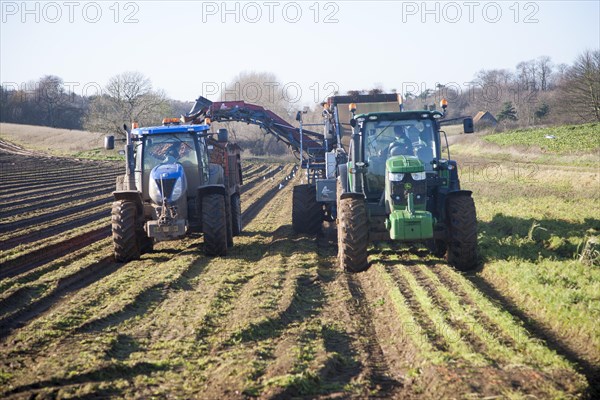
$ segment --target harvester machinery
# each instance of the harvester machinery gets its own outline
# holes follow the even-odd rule
[[[300,165],[306,172],[306,182],[293,188],[292,225],[295,232],[313,234],[320,230],[323,221],[336,221],[338,230],[338,256],[340,264],[346,271],[357,272],[366,270],[369,266],[367,248],[372,241],[397,241],[409,244],[425,243],[436,256],[445,256],[450,264],[461,270],[473,269],[477,264],[476,243],[476,210],[470,191],[461,190],[456,161],[450,159],[449,148],[443,125],[462,121],[464,133],[473,133],[473,122],[470,117],[444,118],[448,102],[441,100],[442,111],[430,110],[403,111],[402,96],[394,94],[378,94],[374,95],[332,96],[323,105],[322,124],[303,124],[303,112],[299,111],[296,116],[299,126],[295,127],[269,110],[242,101],[212,102],[200,96],[191,112],[185,116],[186,121],[197,122],[207,117],[215,121],[237,121],[257,125],[291,147],[299,157]],[[318,125],[324,133],[318,133],[305,128]],[[442,134],[448,158],[443,157]]]

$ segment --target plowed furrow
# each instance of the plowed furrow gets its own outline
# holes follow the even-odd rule
[[[6,190],[13,190],[20,187],[22,192],[37,184],[50,185],[58,185],[75,181],[79,182],[83,179],[99,178],[104,179],[124,173],[123,168],[110,166],[91,164],[80,165],[76,168],[71,168],[57,169],[51,165],[43,166],[38,173],[27,176],[8,176],[4,173],[3,178],[10,184],[2,188],[3,195]]]
[[[87,167],[83,165],[75,165],[62,167],[50,164],[39,166],[41,165],[30,166],[24,165],[23,169],[32,168],[36,168],[28,172],[14,173],[7,173],[3,171],[3,177],[9,185],[6,185],[10,188],[16,187],[17,185],[24,184],[30,184],[32,180],[46,183],[55,182],[61,182],[65,180],[80,176],[85,174],[91,176],[93,175]]]
[[[63,219],[59,219],[48,227],[39,229],[23,229],[27,232],[23,233],[17,232],[9,238],[0,242],[0,250],[8,250],[19,245],[29,244],[52,236],[61,234],[72,229],[83,226],[103,218],[107,218],[110,214],[109,203],[105,201],[106,206],[99,207],[86,211],[80,212],[74,215],[70,215]]]
[[[102,184],[95,186],[89,185],[87,189],[92,189],[79,192],[74,195],[72,190],[68,190],[50,194],[41,195],[30,200],[14,201],[9,201],[0,213],[0,219],[44,208],[49,208],[75,201],[93,198],[102,195],[108,196],[114,189],[114,184]]]
[[[257,216],[263,208],[267,202],[256,202],[245,208],[245,209],[242,213],[242,219],[244,226],[247,224]],[[279,184],[276,183],[273,187],[268,190],[268,191],[261,195],[261,198],[270,199],[277,194],[278,191],[280,191]],[[292,173],[296,171],[296,167],[292,168]],[[285,178],[284,180],[280,182],[285,182]]]
[[[82,207],[91,203],[90,209],[94,207],[95,202],[100,202],[104,200],[106,202],[111,198],[110,193],[106,192],[96,196],[90,196],[83,199],[78,199],[68,200],[64,202],[60,202],[52,207],[42,207],[25,212],[24,213],[14,214],[8,217],[0,219],[0,228],[11,225],[15,226],[15,231],[19,228],[18,223],[28,221],[33,221],[33,224],[28,224],[25,226],[30,226],[38,223],[34,218],[49,216],[55,215],[66,210],[75,210],[72,212],[77,213],[77,207]]]
[[[261,183],[261,182],[266,183],[266,180],[274,176],[277,172],[281,171],[283,167],[278,166],[274,166],[263,173],[257,174],[257,176],[244,182],[244,184],[241,189],[241,194],[249,191],[257,185]]]
[[[11,315],[0,320],[0,340],[9,336],[14,329],[24,325],[30,320],[38,316],[50,308],[61,298],[66,296],[75,291],[91,284],[117,270],[121,266],[113,262],[112,256],[104,258],[97,262],[73,274],[58,281],[55,289],[48,294],[26,307]]]
[[[13,204],[13,201],[25,204],[31,199],[35,199],[44,198],[47,194],[49,197],[64,193],[65,191],[72,192],[79,192],[77,191],[92,189],[97,187],[106,185],[109,181],[97,181],[91,179],[87,182],[75,185],[68,185],[66,186],[60,185],[50,188],[39,185],[28,191],[19,192],[15,194],[4,196],[0,196],[0,203],[4,204],[9,206]]]
[[[409,284],[404,277],[394,272],[395,268],[403,268],[402,266],[396,267],[388,265],[384,265],[383,271],[389,275],[399,290],[404,299],[414,319],[427,339],[436,350],[441,352],[445,352],[449,351],[449,346],[439,332],[434,321],[429,318],[425,310],[416,297]]]
[[[359,278],[351,274],[347,274],[343,276],[345,286],[346,286],[352,297],[348,299],[347,306],[360,322],[360,334],[367,358],[367,367],[370,372],[369,377],[370,389],[376,392],[377,397],[389,397],[402,385],[397,380],[393,379],[385,356],[378,340],[378,336],[372,321],[372,313],[367,306],[367,301]]]
[[[106,226],[90,231],[69,239],[43,247],[13,259],[3,264],[0,270],[0,279],[12,277],[29,271],[37,267],[45,264],[69,252],[76,251],[104,238],[110,236],[110,226]]]
[[[108,205],[111,201],[109,197],[107,196],[94,201],[87,202],[82,204],[59,210],[46,214],[39,215],[9,223],[0,224],[0,233],[19,230],[20,229],[47,223],[84,211],[93,209],[93,208],[104,205]],[[81,221],[92,221],[98,217],[98,215],[102,215],[102,212],[100,212],[88,217],[81,218]],[[111,211],[107,208],[106,214]]]
[[[110,228],[107,226],[74,238],[45,247],[11,261],[9,265],[2,269],[2,278],[8,278],[31,270],[69,252],[72,252],[91,243],[106,237],[110,234]],[[86,330],[97,328],[106,324],[97,320],[94,324],[80,328]],[[55,295],[44,296],[44,300],[39,300],[44,304],[50,303],[53,300],[57,300]],[[259,198],[254,199],[256,203],[262,203],[267,202],[271,199],[266,195],[264,195]],[[10,325],[17,316],[22,314],[19,310],[19,314],[11,315],[7,320],[6,325]],[[220,295],[222,301],[225,296],[230,292],[239,293],[239,291],[230,288]],[[28,306],[27,309],[40,310],[45,307],[37,306],[38,301],[33,305]],[[23,297],[23,293],[16,293],[11,301],[19,297]],[[188,252],[188,250],[184,250],[183,253]],[[24,319],[19,317],[21,322]],[[128,314],[126,310],[123,314]],[[59,287],[64,287],[64,284]]]
[[[496,361],[487,355],[489,340],[493,339],[488,336],[486,341],[476,334],[481,328],[473,318],[467,317],[468,311],[464,309],[460,309],[456,306],[458,303],[451,304],[449,300],[440,293],[439,282],[434,282],[431,277],[424,273],[421,266],[408,269],[414,277],[421,288],[427,293],[428,297],[432,299],[432,303],[440,310],[445,313],[444,321],[456,331],[459,336],[457,340],[465,341],[478,353],[482,355],[488,363],[495,365]]]
[[[499,327],[497,323],[488,315],[481,310],[476,302],[464,291],[462,287],[451,279],[447,273],[447,267],[435,265],[432,269],[442,284],[450,290],[453,294],[459,298],[459,301],[462,306],[469,309],[475,319],[481,323],[490,334],[497,338],[502,345],[513,348],[517,348],[515,340]]]

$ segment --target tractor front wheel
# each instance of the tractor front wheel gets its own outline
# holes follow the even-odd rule
[[[459,270],[464,271],[468,271],[476,268],[478,264],[477,251],[477,232],[476,209],[473,199],[469,196],[458,196],[449,198],[446,208],[448,234],[446,259],[449,264]]]
[[[316,189],[315,185],[305,184],[294,186],[293,190],[292,207],[292,225],[293,229],[296,233],[307,234],[316,234],[321,227],[323,219],[323,210],[321,205],[316,200]]]
[[[369,269],[367,249],[369,241],[368,234],[369,228],[365,200],[358,198],[346,198],[338,200],[338,216],[337,220],[338,230],[338,258],[340,266],[345,270],[351,272],[360,272]]]
[[[227,217],[225,197],[220,194],[210,194],[202,197],[202,218],[204,241],[204,250],[206,255],[211,256],[225,256],[227,252],[228,242],[227,221]]]
[[[111,215],[112,235],[115,259],[119,262],[128,262],[139,258],[141,254],[141,245],[136,227],[137,210],[134,202],[121,200],[113,202]]]

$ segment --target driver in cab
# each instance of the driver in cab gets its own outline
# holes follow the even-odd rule
[[[394,126],[394,132],[395,138],[393,142],[389,144],[388,155],[390,157],[400,155],[413,155],[414,151],[411,140],[408,137],[403,126]]]

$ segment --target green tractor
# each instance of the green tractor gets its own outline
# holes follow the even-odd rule
[[[445,256],[449,264],[463,272],[477,267],[477,241],[476,210],[470,191],[461,190],[456,161],[443,158],[441,138],[446,137],[440,126],[452,120],[444,120],[447,103],[443,99],[442,104],[443,112],[433,110],[389,112],[370,112],[356,115],[356,104],[350,104],[352,134],[349,145],[348,160],[339,165],[337,195],[338,254],[340,265],[346,270],[352,272],[364,271],[369,267],[367,248],[372,241],[400,241],[408,244],[423,243],[437,256]],[[461,117],[465,133],[473,133],[473,119]]]

